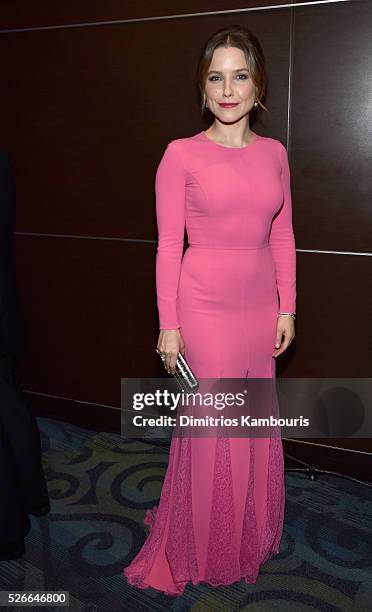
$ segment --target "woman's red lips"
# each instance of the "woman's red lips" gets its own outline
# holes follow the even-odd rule
[[[240,103],[220,103],[219,105],[225,108],[229,108],[237,106]]]

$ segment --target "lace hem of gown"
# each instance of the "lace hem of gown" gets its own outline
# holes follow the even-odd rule
[[[143,589],[153,586],[145,582],[161,545],[165,528],[169,525],[168,534],[165,546],[165,553],[169,565],[172,583],[167,587],[156,589],[172,595],[181,595],[189,581],[195,586],[203,582],[213,587],[230,585],[243,579],[247,583],[251,584],[257,581],[260,568],[270,557],[279,554],[280,542],[282,537],[285,499],[284,476],[284,462],[281,438],[275,437],[270,438],[267,490],[267,515],[259,543],[258,537],[253,495],[254,479],[254,439],[251,439],[249,481],[246,499],[240,552],[234,545],[234,511],[232,499],[232,480],[229,443],[228,439],[219,437],[216,442],[211,521],[205,574],[202,578],[198,573],[192,517],[191,482],[191,437],[174,439],[171,444],[169,465],[162,489],[159,505],[147,510],[143,522],[149,529],[149,534],[139,553],[124,571],[128,584]],[[183,511],[173,512],[169,515],[170,499],[172,499],[171,507]],[[176,452],[180,458],[177,464]]]

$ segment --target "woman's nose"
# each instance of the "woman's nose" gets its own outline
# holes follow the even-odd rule
[[[225,84],[223,89],[224,91],[224,95],[230,95],[232,93],[232,89],[231,85],[229,81],[225,81]]]

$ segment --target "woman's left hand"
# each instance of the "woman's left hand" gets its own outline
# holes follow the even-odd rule
[[[293,317],[289,316],[278,316],[276,340],[275,349],[271,357],[276,357],[283,353],[286,350],[293,340],[295,336],[295,326]],[[281,339],[284,335],[284,340]]]

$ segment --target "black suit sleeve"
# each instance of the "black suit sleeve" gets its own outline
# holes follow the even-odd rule
[[[9,158],[5,152],[0,149],[0,358],[6,355],[18,356],[23,348],[24,332],[16,279],[14,255],[14,231],[16,198],[14,172]]]

